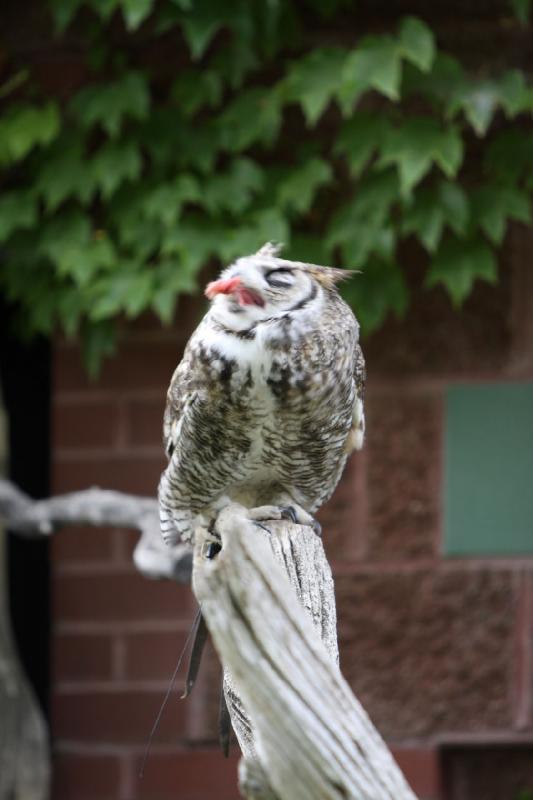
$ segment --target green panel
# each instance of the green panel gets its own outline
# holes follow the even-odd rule
[[[500,383],[479,385],[458,385],[449,389],[447,395],[444,506],[445,527],[444,550],[447,555],[505,555],[533,553],[533,383]]]

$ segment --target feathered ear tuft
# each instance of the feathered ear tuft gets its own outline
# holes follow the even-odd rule
[[[271,242],[266,242],[255,254],[255,256],[277,257],[284,247],[283,243]]]
[[[310,265],[310,271],[314,274],[315,279],[327,288],[333,288],[338,283],[349,279],[359,271],[355,270],[349,270],[330,267],[322,267]]]

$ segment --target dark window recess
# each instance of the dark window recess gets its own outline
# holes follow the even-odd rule
[[[446,452],[444,498],[444,547],[446,555],[505,555],[533,553],[533,383],[500,383],[477,385],[457,385],[448,390],[446,406]]]
[[[9,311],[0,302],[0,379],[3,403],[8,422],[8,468],[10,480],[36,499],[49,494],[50,413],[50,348],[48,342],[41,340],[23,343],[14,336],[10,328]],[[47,540],[26,540],[16,536],[8,536],[9,595],[14,636],[23,665],[44,710],[48,716],[50,611],[49,597],[49,545]]]
[[[533,800],[533,745],[519,745],[483,746],[445,747],[442,752],[442,773],[444,777],[445,800]]]

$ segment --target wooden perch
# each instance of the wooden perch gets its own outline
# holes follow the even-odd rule
[[[32,499],[8,481],[0,479],[0,518],[11,532],[28,537],[37,537],[51,534],[55,529],[68,525],[114,526],[139,530],[141,534],[132,558],[138,570],[148,578],[167,578],[186,584],[191,576],[192,552],[189,545],[181,544],[169,548],[161,538],[157,499],[130,495],[114,491],[95,488],[36,501]]]
[[[283,522],[253,523],[244,508],[235,504],[224,509],[217,518],[215,529],[221,539],[222,549],[215,555],[208,545],[214,534],[197,530],[193,572],[193,587],[225,669],[226,695],[232,720],[244,756],[240,766],[240,791],[250,800],[416,800],[390,752],[338,670],[335,609],[332,578],[320,539],[310,528]]]

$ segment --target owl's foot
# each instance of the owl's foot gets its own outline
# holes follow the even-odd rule
[[[320,524],[315,518],[299,505],[288,505],[290,506],[281,507],[282,518],[297,524],[305,525],[311,527],[318,536],[321,536],[322,530]]]
[[[261,522],[265,521],[280,520],[283,518],[282,514],[282,510],[279,506],[273,505],[266,505],[248,509],[248,516],[251,521]]]

